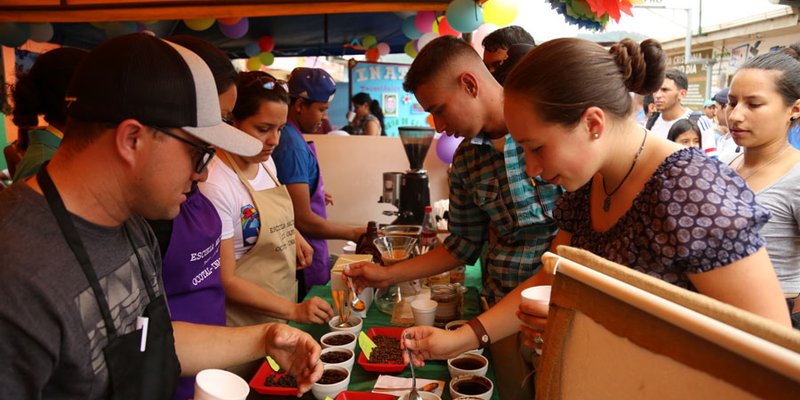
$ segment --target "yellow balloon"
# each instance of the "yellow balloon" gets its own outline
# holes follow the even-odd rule
[[[247,60],[246,65],[247,69],[250,71],[255,71],[260,70],[262,64],[261,61],[257,55],[256,57],[252,57]]]
[[[189,28],[195,31],[202,31],[206,30],[211,27],[214,23],[216,19],[210,18],[203,18],[201,19],[185,19],[184,22]]]
[[[491,23],[500,26],[505,26],[511,24],[516,18],[518,14],[518,0],[489,0],[483,5],[484,19],[484,23]]]
[[[418,52],[417,51],[415,45],[414,40],[410,40],[412,41],[407,42],[405,46],[404,45],[404,50],[407,55],[412,58],[415,58]]]

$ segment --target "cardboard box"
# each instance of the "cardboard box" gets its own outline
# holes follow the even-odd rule
[[[342,254],[335,262],[331,272],[331,290],[342,290],[347,288],[345,281],[342,277],[342,272],[349,264],[366,261],[367,262],[373,262],[373,258],[372,255],[360,254]],[[365,308],[363,311],[357,312],[353,310],[352,312],[362,318],[365,318],[374,298],[374,288],[364,288],[358,297],[365,303]]]

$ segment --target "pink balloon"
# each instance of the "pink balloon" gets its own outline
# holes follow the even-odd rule
[[[450,136],[443,133],[439,138],[437,144],[436,149],[436,153],[439,158],[446,164],[451,164],[453,160],[454,153],[460,144],[463,140],[463,137],[456,138],[455,136]]]
[[[387,55],[391,52],[391,48],[390,47],[387,43],[383,42],[379,43],[378,43],[377,47],[380,54],[381,55]]]
[[[415,19],[415,25],[419,32],[424,34],[432,31],[432,27],[437,15],[432,11],[421,11],[416,14]]]

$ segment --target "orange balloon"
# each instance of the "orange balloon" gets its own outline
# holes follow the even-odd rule
[[[436,129],[434,119],[432,114],[429,114],[427,118],[426,117],[426,121],[430,127]]]
[[[220,24],[227,25],[232,25],[238,23],[241,19],[241,17],[231,17],[229,18],[218,18],[217,20]]]
[[[368,61],[372,62],[376,62],[379,60],[380,56],[380,52],[378,48],[377,47],[373,47],[373,48],[367,50],[365,55],[366,55],[367,62]]]

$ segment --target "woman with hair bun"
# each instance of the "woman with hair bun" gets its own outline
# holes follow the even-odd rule
[[[353,135],[366,135],[377,136],[384,135],[384,117],[380,105],[377,100],[373,100],[370,95],[364,92],[359,92],[351,99],[353,106],[353,119],[348,126],[349,132]]]
[[[649,93],[656,90],[664,78],[664,56],[659,42],[648,40],[639,45],[631,40],[623,40],[607,50],[594,42],[569,38],[549,41],[532,50],[513,70],[504,83],[504,107],[506,122],[515,141],[524,149],[528,175],[562,185],[568,192],[562,196],[553,214],[560,231],[551,245],[570,244],[681,287],[693,290],[789,326],[789,315],[759,231],[770,213],[755,202],[755,195],[731,168],[706,156],[697,148],[687,148],[649,133],[636,123],[628,92]],[[449,333],[429,327],[408,328],[403,344],[413,351],[415,365],[423,365],[423,358],[446,359],[522,330],[526,346],[539,347],[547,338],[541,337],[547,322],[547,306],[520,304],[520,292],[534,283],[529,279],[466,327]],[[524,325],[509,316],[515,313]]]
[[[27,142],[27,150],[17,166],[13,176],[14,181],[35,175],[43,163],[51,159],[61,141],[67,118],[64,98],[73,73],[86,55],[86,51],[73,48],[58,48],[39,55],[29,72],[20,76],[13,88],[12,96],[14,104],[12,122],[19,127],[19,136],[26,139],[19,142]],[[37,128],[40,114],[49,125]]]
[[[800,42],[780,51],[763,54],[748,61],[734,74],[729,93],[729,105],[726,109],[729,128],[734,141],[743,148],[743,153],[732,161],[731,165],[755,192],[757,201],[771,211],[771,217],[762,231],[766,241],[766,246],[791,312],[794,328],[800,327],[800,241],[800,152],[788,142],[790,127],[797,126],[800,119]]]

